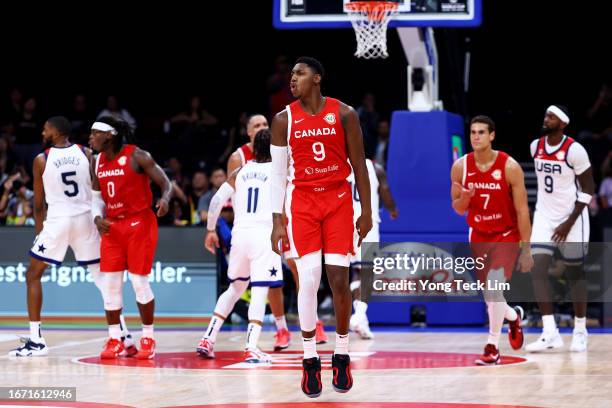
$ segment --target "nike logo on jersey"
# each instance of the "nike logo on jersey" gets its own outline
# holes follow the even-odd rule
[[[137,222],[133,222],[130,224],[132,227],[137,225],[141,222],[139,221],[135,221]]]
[[[468,176],[470,176],[470,177],[476,174],[476,172],[469,173],[468,171]]]
[[[512,231],[511,229],[510,231],[508,231],[502,234],[503,237],[507,237]]]
[[[342,198],[346,193],[347,192],[342,192],[344,193],[338,194],[338,198]]]
[[[101,168],[105,165],[103,164],[99,164],[98,167]]]
[[[294,120],[294,124],[297,124],[303,121],[304,119],[303,117],[302,119],[296,120]]]

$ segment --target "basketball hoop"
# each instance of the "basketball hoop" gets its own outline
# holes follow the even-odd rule
[[[357,1],[345,4],[345,8],[356,34],[357,50],[354,55],[358,57],[368,59],[388,57],[386,37],[387,27],[391,17],[397,13],[398,5],[396,2],[386,1]]]

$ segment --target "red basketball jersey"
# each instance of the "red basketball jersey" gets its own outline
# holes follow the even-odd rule
[[[113,160],[108,160],[104,153],[100,153],[96,167],[96,172],[99,180],[101,193],[106,206],[106,213],[108,218],[122,218],[134,214],[152,206],[152,195],[149,178],[146,174],[136,172],[130,164],[130,160],[137,146],[126,144],[119,153]]]
[[[250,148],[248,143],[243,145],[236,151],[238,151],[241,158],[241,166],[243,166],[249,161],[253,160],[254,157],[252,149]]]
[[[510,187],[506,180],[505,168],[509,155],[499,150],[497,158],[488,171],[484,172],[480,171],[476,165],[474,154],[470,153],[465,156],[463,174],[463,187],[468,188],[474,187],[475,193],[470,201],[467,218],[468,225],[476,231],[487,234],[496,233],[505,233],[509,231],[518,229],[517,218]]]
[[[326,96],[324,106],[320,113],[313,115],[306,113],[302,108],[299,100],[292,103],[287,107],[288,119],[289,174],[289,181],[297,187],[307,187],[312,188],[316,191],[323,191],[327,187],[345,181],[351,171],[347,159],[347,152],[345,135],[340,116],[340,101]]]

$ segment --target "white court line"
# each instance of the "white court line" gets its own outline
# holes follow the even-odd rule
[[[104,336],[106,337],[102,337],[81,341],[72,341],[64,343],[61,344],[57,346],[52,346],[48,348],[51,350],[53,350],[62,348],[75,346],[85,344],[93,343],[98,342],[100,343],[108,338],[108,336]]]
[[[0,334],[0,342],[4,342],[18,340],[19,338],[19,336],[12,334]]]
[[[92,339],[80,341],[72,341],[66,342],[56,346],[49,347],[49,350],[55,350],[67,347],[71,347],[85,344],[94,343],[96,342],[100,343],[108,337],[100,337]],[[20,357],[10,357],[7,355],[3,355],[5,356],[0,356],[0,359],[9,359],[9,358],[13,359],[22,358]],[[50,356],[24,357],[25,358],[34,358],[38,359],[48,357],[56,357],[52,355]],[[18,338],[20,336],[15,336]]]

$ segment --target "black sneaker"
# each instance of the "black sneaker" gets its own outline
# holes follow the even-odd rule
[[[345,393],[349,391],[352,387],[353,383],[350,367],[350,356],[342,354],[343,355],[338,355],[334,354],[332,357],[332,361],[333,379],[332,384],[335,391],[341,393]]]
[[[7,354],[11,357],[23,357],[44,356],[48,355],[49,349],[45,343],[44,339],[40,338],[37,342],[32,341],[30,338],[23,337],[19,338],[24,345],[12,350]]]
[[[303,374],[301,386],[305,395],[310,398],[315,398],[320,396],[322,391],[321,372],[321,363],[319,357],[312,357],[314,358],[303,359]]]

